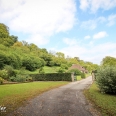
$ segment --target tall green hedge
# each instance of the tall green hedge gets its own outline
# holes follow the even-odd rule
[[[30,75],[33,79],[33,81],[72,81],[71,77],[71,73],[49,73],[45,74],[30,74]]]

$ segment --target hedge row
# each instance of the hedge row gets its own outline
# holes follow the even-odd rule
[[[48,73],[44,74],[30,74],[30,77],[32,77],[33,81],[72,81],[71,74],[72,73]]]

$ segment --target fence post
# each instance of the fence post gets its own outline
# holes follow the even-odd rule
[[[74,73],[75,72],[71,73],[72,82],[74,82]]]

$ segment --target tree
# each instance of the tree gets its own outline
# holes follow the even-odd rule
[[[16,42],[16,44],[15,42],[13,46],[18,47],[22,47],[23,45],[23,43],[21,42]]]
[[[16,42],[18,37],[13,35],[11,37],[9,34],[9,26],[8,28],[5,24],[1,23],[0,24],[0,44],[2,44],[9,47],[10,46],[11,46]]]
[[[5,24],[1,23],[0,24],[0,40],[1,38],[5,38],[9,37],[9,26],[8,28]]]
[[[110,56],[106,56],[105,59],[104,57],[101,63],[102,66],[109,66],[107,65],[111,66],[115,66],[116,64],[116,58]]]
[[[57,52],[56,55],[56,57],[60,58],[64,58],[64,53],[60,52]]]
[[[10,37],[14,42],[14,43],[18,41],[18,36],[11,35]]]

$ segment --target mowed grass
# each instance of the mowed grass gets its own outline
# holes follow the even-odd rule
[[[77,81],[83,80],[82,79],[80,75],[76,77],[77,79]]]
[[[87,77],[91,76],[91,73],[87,73],[86,76]]]
[[[57,73],[57,71],[58,71],[60,67],[56,66],[52,67],[44,66],[43,68],[45,73]],[[28,74],[39,74],[39,69],[34,70],[36,71],[31,71],[25,70],[25,72],[23,73]]]
[[[77,82],[78,81],[82,80],[81,75],[79,75],[75,78],[77,78]],[[84,75],[86,75],[86,78],[92,75],[89,73]]]
[[[36,96],[42,93],[51,89],[56,88],[63,85],[70,83],[68,82],[32,82],[30,83],[15,84],[1,85],[0,88],[0,106],[4,106],[7,107],[7,114],[10,110],[10,112],[15,109],[24,104],[24,102],[35,97]]]
[[[47,73],[57,73],[57,72],[60,67],[54,67],[56,66],[52,67],[44,66],[43,68],[46,74]]]
[[[95,104],[95,105],[100,111],[102,115],[103,116],[116,116],[116,95],[114,95],[104,94],[99,91],[99,89],[95,83],[90,87],[90,89],[84,91],[85,94],[87,98]]]

